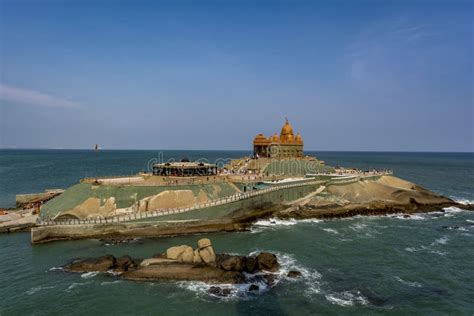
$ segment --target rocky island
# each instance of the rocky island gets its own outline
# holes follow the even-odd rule
[[[154,237],[229,231],[248,230],[258,219],[275,217],[284,219],[333,218],[361,215],[379,215],[401,213],[408,215],[419,212],[441,211],[445,208],[454,206],[459,208],[473,210],[472,205],[463,205],[415,184],[397,177],[389,170],[361,170],[330,166],[314,157],[304,155],[302,135],[295,133],[287,120],[279,133],[269,137],[259,134],[253,140],[253,156],[230,160],[226,165],[213,164],[199,160],[194,162],[184,159],[180,161],[157,162],[150,164],[150,172],[124,177],[86,178],[64,191],[55,191],[55,196],[46,195],[40,206],[36,205],[27,227],[34,226],[31,230],[31,240],[33,244],[51,241],[87,238],[121,238]],[[7,222],[0,223],[0,229],[14,230],[20,223]]]
[[[273,286],[278,277],[279,265],[277,258],[273,253],[263,252],[255,255],[245,256],[222,254],[216,254],[210,240],[205,238],[199,240],[196,250],[187,245],[176,246],[169,248],[164,252],[157,254],[150,258],[140,259],[134,259],[127,255],[116,258],[110,254],[101,257],[75,260],[63,267],[63,271],[79,273],[108,272],[119,278],[135,281],[200,281],[216,285],[209,289],[210,294],[222,296],[229,294],[225,289],[220,288],[218,284],[247,284],[249,291],[258,291],[260,282],[269,287]],[[288,272],[287,277],[294,278],[300,277],[301,273],[297,270]]]

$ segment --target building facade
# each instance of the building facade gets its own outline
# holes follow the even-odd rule
[[[258,134],[254,139],[253,144],[255,157],[261,157],[281,159],[288,158],[301,158],[304,156],[303,149],[303,141],[302,137],[299,133],[294,135],[293,129],[287,119],[282,128],[279,136],[275,133],[274,135],[267,138],[262,134]]]
[[[210,176],[217,175],[218,171],[217,165],[208,163],[196,162],[183,161],[181,162],[161,163],[157,163],[153,165],[153,175],[164,176],[177,176],[181,177],[186,176]]]

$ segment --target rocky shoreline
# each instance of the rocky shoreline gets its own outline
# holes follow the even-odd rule
[[[128,240],[142,237],[147,238],[169,237],[185,235],[198,235],[222,232],[229,232],[250,231],[255,223],[260,220],[274,218],[286,220],[293,219],[297,220],[312,219],[319,219],[326,220],[359,216],[382,216],[394,214],[404,214],[407,218],[417,213],[444,212],[444,208],[453,207],[468,211],[474,210],[474,206],[461,204],[453,201],[438,203],[415,203],[403,204],[375,202],[353,205],[334,205],[330,207],[320,208],[313,205],[293,205],[286,208],[282,208],[253,211],[244,216],[234,218],[202,221],[179,222],[165,227],[145,225],[138,223],[127,223],[114,225],[85,227],[77,226],[56,226],[57,232],[49,230],[45,236],[41,236],[41,239],[33,243],[43,243],[62,240],[97,239]]]
[[[280,266],[275,254],[264,252],[254,255],[244,256],[221,253],[216,254],[210,240],[205,238],[199,240],[196,250],[186,244],[169,248],[164,252],[145,259],[138,259],[125,255],[117,258],[111,255],[106,255],[101,257],[75,260],[64,266],[63,270],[68,272],[76,273],[108,272],[119,278],[132,281],[199,281],[215,285],[208,289],[211,295],[224,296],[230,294],[227,289],[219,287],[219,284],[248,284],[248,291],[259,291],[259,283],[269,287],[274,286]],[[296,279],[302,275],[299,271],[293,270],[288,272],[287,277]]]
[[[364,180],[353,183],[324,187],[321,192],[314,192],[289,203],[274,203],[264,207],[256,208],[234,213],[225,218],[215,219],[168,222],[162,225],[158,223],[151,225],[139,222],[112,223],[105,225],[57,225],[46,228],[40,226],[32,228],[32,243],[41,243],[58,240],[69,240],[93,238],[100,239],[104,238],[131,239],[139,237],[170,237],[170,236],[242,231],[250,230],[254,223],[260,220],[269,218],[288,219],[330,219],[357,216],[380,216],[394,214],[405,214],[409,216],[416,213],[443,212],[444,208],[453,207],[465,210],[474,210],[474,205],[465,205],[426,189],[413,183],[391,176],[385,176],[377,180]]]

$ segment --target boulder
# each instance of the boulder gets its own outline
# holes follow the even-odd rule
[[[231,289],[227,288],[223,288],[216,286],[212,286],[208,289],[208,293],[213,295],[218,296],[224,297],[228,296],[232,293]]]
[[[294,270],[292,270],[288,272],[287,277],[292,278],[298,278],[302,276],[302,273],[298,271]]]
[[[220,260],[220,268],[227,271],[239,271],[239,272],[243,271],[246,267],[246,257],[244,256],[226,256]]]
[[[193,256],[193,263],[202,263],[202,260],[199,254],[199,250],[197,248],[195,251],[194,249]]]
[[[272,272],[276,272],[278,270],[279,266],[276,255],[270,253],[262,252],[257,257],[258,269]]]
[[[66,270],[73,272],[84,272],[103,271],[107,271],[115,266],[116,262],[116,258],[111,255],[106,255],[98,258],[87,259],[74,262],[66,266]]]
[[[191,247],[187,247],[181,255],[180,257],[180,261],[186,263],[193,263],[194,253],[193,249]]]
[[[259,291],[259,286],[255,284],[251,284],[248,289],[249,292],[258,291]]]
[[[127,254],[116,259],[116,264],[115,264],[118,270],[125,271],[126,271],[130,268],[134,267],[134,263],[132,258],[129,256]]]
[[[246,258],[246,261],[245,270],[250,273],[254,273],[258,268],[257,260],[256,257],[252,256],[250,256]]]
[[[263,277],[265,282],[268,286],[273,287],[276,283],[277,279],[278,281],[278,276],[274,274],[265,274]]]
[[[202,249],[199,249],[198,251],[199,255],[204,263],[214,265],[216,261],[216,256],[214,251],[212,247],[210,246],[207,247]]]
[[[199,240],[198,241],[198,248],[204,248],[208,247],[212,245],[210,239],[204,238]]]
[[[184,245],[180,245],[182,246],[177,246],[171,247],[166,250],[166,258],[169,259],[176,260],[180,259],[180,257],[187,249],[191,248],[192,251],[192,249],[191,247]]]

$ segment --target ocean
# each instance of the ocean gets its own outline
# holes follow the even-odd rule
[[[137,239],[127,243],[111,244],[97,240],[55,242],[32,247],[29,242],[30,233],[0,234],[0,315],[93,315],[152,314],[183,315],[188,314],[225,315],[307,315],[354,315],[387,314],[391,315],[474,314],[474,213],[453,208],[406,218],[396,215],[327,220],[281,221],[260,221],[248,232],[208,234],[216,251],[246,255],[258,251],[276,252],[283,268],[277,285],[272,288],[261,287],[260,292],[249,294],[243,286],[231,287],[232,295],[223,299],[207,294],[208,285],[197,282],[134,282],[121,280],[106,273],[68,274],[58,268],[72,259],[110,254],[118,256],[126,254],[140,258],[149,257],[174,245],[188,244],[194,247],[201,235],[154,239]],[[150,162],[175,158],[204,159],[221,163],[250,153],[237,151],[106,151],[66,150],[0,150],[0,207],[13,207],[15,194],[37,192],[52,188],[65,188],[83,178],[98,175],[126,175],[147,170]],[[365,169],[392,169],[395,175],[462,202],[474,202],[474,153],[422,153],[310,152],[328,164]],[[303,272],[303,279],[289,279],[284,276],[286,271],[295,269]]]

